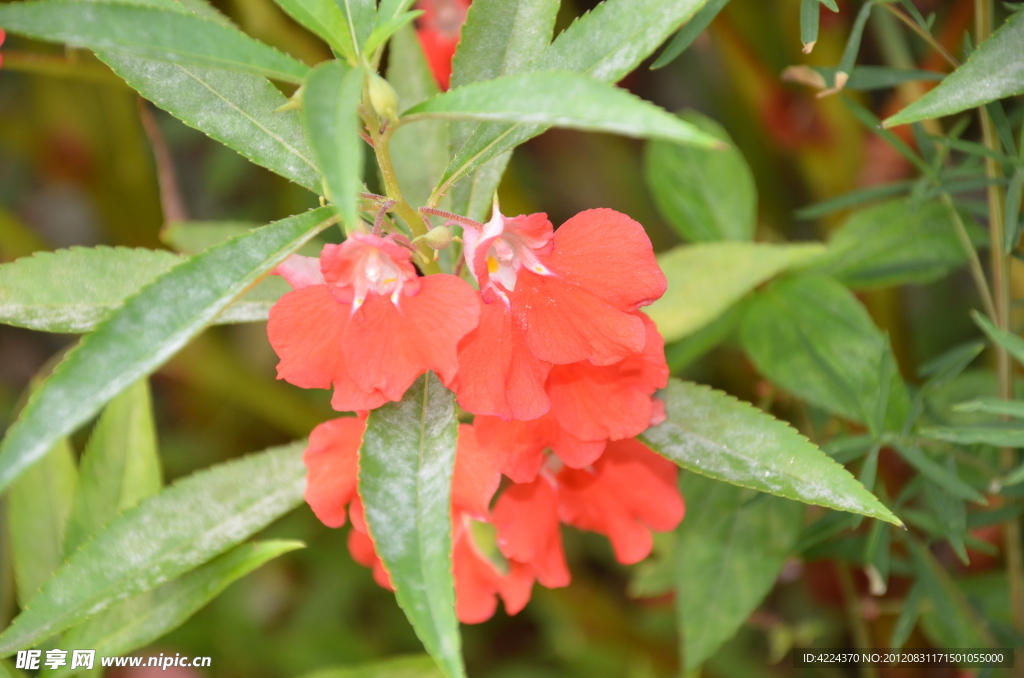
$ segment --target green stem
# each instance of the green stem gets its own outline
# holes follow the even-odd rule
[[[987,188],[991,245],[992,286],[994,290],[996,315],[993,319],[1002,330],[1011,331],[1011,297],[1009,275],[1010,263],[1009,254],[1004,247],[1004,227],[1003,194],[999,185],[993,184]],[[1019,634],[1024,632],[1024,551],[1021,540],[1021,523],[1018,518],[1005,523],[1005,553],[1011,608],[1014,627]],[[996,345],[999,398],[1007,400],[1013,399],[1013,369],[1008,352],[1003,346]],[[993,0],[975,0],[975,42],[979,46],[991,35],[993,23]],[[999,151],[999,143],[994,123],[983,105],[979,108],[984,144],[991,151]],[[1000,455],[1000,465],[1006,471],[1016,466],[1016,454],[1013,449],[1003,448]],[[1002,178],[1002,166],[992,157],[985,157],[986,173],[990,179]],[[1024,676],[1024,664],[1019,653],[1015,673],[1019,678]]]

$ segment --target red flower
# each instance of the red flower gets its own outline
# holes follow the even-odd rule
[[[587,361],[598,366],[608,366],[645,351],[646,339],[645,322],[634,311],[663,295],[667,283],[657,264],[650,242],[641,225],[622,214],[605,208],[580,212],[555,232],[544,214],[507,218],[497,213],[481,230],[465,229],[465,258],[480,285],[482,305],[479,326],[459,343],[460,374],[453,384],[462,407],[476,414],[498,416],[504,419],[532,420],[546,413],[552,404],[543,386],[553,366]]]
[[[2,46],[6,38],[6,34],[4,29],[0,28],[0,46]],[[3,61],[3,56],[0,52],[0,67],[2,67]]]
[[[418,0],[416,8],[425,12],[417,21],[417,33],[428,64],[441,90],[449,89],[453,58],[459,41],[461,28],[465,21],[471,0]]]
[[[331,406],[340,411],[368,410],[399,399],[418,376],[432,369],[446,385],[452,382],[458,367],[456,348],[458,342],[478,324],[479,306],[471,286],[453,275],[441,274],[419,277],[411,261],[411,252],[397,244],[392,238],[355,234],[340,245],[326,245],[319,260],[293,256],[275,271],[295,287],[271,308],[267,334],[280,359],[277,376],[303,388],[335,388]]]
[[[560,518],[566,523],[580,529],[597,532],[609,537],[619,563],[632,564],[645,558],[652,549],[651,530],[666,531],[674,529],[685,515],[685,505],[677,487],[677,467],[636,440],[630,439],[609,443],[604,453],[591,469],[562,469],[557,476]]]
[[[533,574],[542,585],[549,588],[567,586],[570,582],[570,575],[563,552],[558,513],[558,495],[552,479],[546,474],[540,474],[533,482],[511,485],[499,498],[494,509],[494,523],[498,531],[498,541],[501,551],[507,558],[529,565]]]

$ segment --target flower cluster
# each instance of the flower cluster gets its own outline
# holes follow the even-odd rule
[[[672,530],[683,517],[684,505],[676,486],[676,467],[632,438],[664,417],[664,405],[653,396],[669,379],[662,339],[653,323],[639,309],[664,294],[666,283],[641,224],[611,209],[582,212],[555,230],[544,214],[507,218],[496,211],[488,224],[465,225],[463,256],[470,282],[452,274],[419,275],[406,240],[400,236],[353,234],[341,245],[325,245],[320,259],[293,256],[276,270],[294,287],[272,308],[268,324],[269,340],[280,358],[279,377],[304,388],[334,388],[332,406],[358,415],[325,422],[312,433],[305,459],[308,470],[307,501],[324,524],[337,528],[350,519],[349,548],[355,560],[373,569],[377,582],[389,588],[388,573],[376,555],[357,491],[358,456],[367,411],[400,398],[418,376],[433,370],[475,421],[460,426],[451,499],[453,559],[458,617],[465,623],[483,622],[493,614],[500,596],[511,615],[526,605],[534,580],[549,588],[568,585],[570,576],[562,549],[561,523],[608,536],[618,560],[629,565],[646,557],[652,546],[651,530]],[[477,540],[485,523],[496,537],[493,549]]]

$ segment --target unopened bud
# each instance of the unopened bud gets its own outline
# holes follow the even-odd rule
[[[302,108],[302,99],[304,87],[300,86],[288,100],[287,102],[276,109],[275,112],[283,112],[293,110],[297,110]]]
[[[382,77],[374,73],[371,75],[369,83],[369,92],[370,102],[377,114],[391,121],[398,120],[398,98],[396,93],[392,86]]]
[[[427,233],[420,237],[427,245],[433,249],[438,250],[446,249],[451,243],[453,239],[449,228],[445,226],[439,226],[432,229]]]

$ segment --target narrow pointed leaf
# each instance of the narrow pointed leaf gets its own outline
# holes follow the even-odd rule
[[[974,321],[985,333],[991,340],[1005,348],[1019,363],[1024,364],[1024,339],[1017,335],[1002,329],[997,326],[986,316],[976,311],[972,311],[971,316]]]
[[[340,667],[321,670],[306,674],[301,678],[440,678],[444,675],[437,667],[436,663],[428,656],[411,656],[354,666]]]
[[[1017,448],[1024,447],[1024,422],[1008,422],[1004,424],[994,424],[986,426],[928,427],[921,429],[921,435],[931,438],[965,445],[978,444],[983,444],[1001,447],[1010,447]]]
[[[681,491],[690,506],[700,507],[685,518],[678,529],[676,568],[677,614],[687,672],[698,667],[726,641],[733,636],[770,591],[801,533],[804,507],[797,502],[761,495],[752,490],[710,479],[695,473],[686,473],[682,480]]]
[[[234,29],[189,13],[135,5],[92,2],[74,2],[63,0],[41,0],[0,5],[0,23],[9,31],[48,41],[59,42],[100,51],[111,50],[162,60],[250,73],[289,82],[300,83],[309,70],[304,64]]]
[[[729,145],[722,150],[709,150],[659,141],[650,141],[645,150],[645,178],[660,212],[685,239],[691,242],[723,240],[752,240],[756,224],[757,196],[752,170],[722,126],[713,120],[693,111],[684,111],[679,115],[682,119]]]
[[[673,379],[659,396],[666,403],[667,421],[648,430],[640,437],[648,446],[684,468],[715,479],[802,502],[869,516],[901,526],[900,520],[846,470],[789,425],[733,397],[705,386]]]
[[[979,648],[992,647],[995,643],[991,633],[956,582],[923,544],[912,537],[907,540],[916,573],[924,595],[931,601],[931,609],[922,612],[924,629],[937,646],[949,648],[968,647]]]
[[[804,46],[804,50],[809,52],[817,42],[819,30],[819,20],[820,4],[818,0],[801,0],[800,13],[800,18],[801,40]]]
[[[349,69],[339,61],[328,61],[314,69],[305,83],[303,98],[306,124],[317,161],[323,173],[327,194],[349,230],[358,228],[358,193],[362,187],[363,143],[359,136],[359,118],[357,110],[362,96],[364,73],[362,68]]]
[[[689,47],[710,24],[726,5],[729,0],[709,0],[689,21],[688,20],[668,44],[651,66],[652,70],[661,68],[670,64]]]
[[[79,482],[75,494],[64,546],[65,553],[70,555],[88,538],[97,533],[114,517],[158,492],[163,482],[157,448],[156,432],[148,381],[140,380],[111,401],[105,409],[94,429],[81,459]]]
[[[346,19],[335,0],[274,0],[278,5],[297,22],[322,39],[329,45],[340,52],[350,63],[357,63],[357,57],[350,30]]]
[[[178,627],[217,596],[231,584],[271,560],[285,553],[305,547],[301,541],[264,541],[242,545],[202,566],[153,590],[117,603],[80,625],[69,630],[60,640],[60,647],[96,649],[97,656],[121,656],[148,645]],[[75,673],[68,665],[56,671],[44,673],[49,678],[59,678]]]
[[[940,84],[917,101],[884,121],[884,127],[890,127],[948,115],[986,104],[995,100],[1024,93],[1024,11],[1017,11],[971,54],[969,58]]]
[[[1009,401],[993,398],[985,398],[958,403],[953,409],[957,411],[966,412],[982,412],[999,415],[1005,415],[1020,419],[1024,419],[1024,401],[1017,400]]]
[[[371,54],[386,43],[396,32],[424,13],[421,9],[416,11],[407,12],[375,27],[368,37],[364,46],[364,51]]]
[[[9,428],[0,446],[0,490],[6,486],[61,438],[89,419],[124,388],[154,371],[219,315],[227,306],[292,253],[335,219],[325,207],[283,220],[232,239],[171,269],[130,299],[76,346],[30,399],[16,422]]]
[[[197,567],[244,540],[301,503],[305,485],[305,468],[300,457],[306,443],[302,441],[218,465],[186,477],[110,522],[106,528],[89,541],[64,564],[0,637],[0,655],[7,656],[20,649],[32,646],[108,608],[119,601],[153,589]]]
[[[786,269],[798,266],[824,253],[824,248],[818,244],[783,245],[737,242],[719,242],[680,246],[659,255],[658,262],[668,281],[668,288],[665,295],[645,310],[656,323],[666,342],[672,342],[689,335],[712,322],[754,288]]]
[[[359,488],[365,511],[366,521],[380,557],[390,575],[397,599],[427,650],[438,662],[449,678],[464,677],[458,621],[455,615],[451,558],[450,489],[457,435],[457,423],[454,397],[431,372],[416,381],[400,402],[387,404],[370,412],[360,454]]]
[[[180,120],[234,150],[249,160],[315,192],[320,193],[320,179],[305,130],[296,111],[277,111],[288,101],[273,84],[261,76],[154,59],[109,50],[97,52],[100,59],[144,97]]]
[[[654,105],[618,88],[576,73],[551,71],[530,73],[466,85],[435,97],[415,106],[403,114],[403,119],[413,120],[424,117],[499,122],[517,122],[614,133],[635,137],[664,139],[705,148],[714,148],[723,145],[717,139]]]
[[[70,513],[78,475],[71,446],[66,439],[61,439],[12,486],[8,502],[8,524],[14,574],[19,604],[24,607],[63,562],[67,521]]]
[[[933,459],[917,446],[906,444],[897,444],[896,449],[903,458],[922,474],[951,493],[955,497],[987,505],[987,501],[983,495]],[[921,434],[928,436],[927,432]]]
[[[377,25],[381,25],[407,11],[413,4],[416,0],[381,0],[377,12]]]

